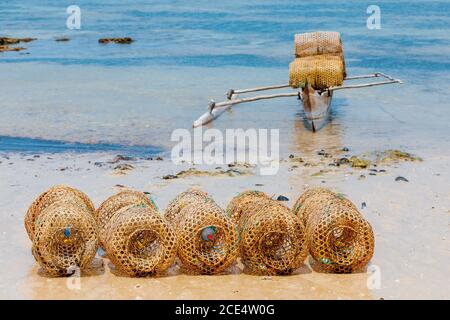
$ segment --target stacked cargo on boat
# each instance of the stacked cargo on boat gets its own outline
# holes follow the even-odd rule
[[[290,63],[289,72],[289,85],[294,88],[304,88],[308,82],[315,90],[324,90],[330,87],[342,85],[345,75],[345,62],[340,33],[331,31],[320,31],[300,34],[295,34],[295,59]]]

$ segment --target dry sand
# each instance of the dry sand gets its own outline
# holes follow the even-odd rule
[[[113,168],[118,164],[107,164],[115,155],[105,154],[69,154],[30,156],[16,154],[0,157],[0,206],[2,214],[0,221],[0,299],[176,299],[363,299],[450,298],[450,260],[449,243],[450,191],[449,186],[450,154],[424,158],[424,162],[402,162],[377,167],[387,171],[372,176],[368,169],[328,166],[329,161],[312,153],[306,158],[313,166],[297,165],[288,159],[283,160],[277,176],[262,176],[250,174],[239,176],[187,176],[170,180],[160,179],[165,175],[189,169],[191,165],[175,166],[168,160],[143,160],[121,162],[132,164],[134,168],[118,175]],[[208,192],[223,208],[235,194],[247,189],[258,189],[275,196],[282,195],[288,197],[290,207],[306,186],[321,185],[343,193],[359,207],[365,201],[366,207],[360,210],[373,226],[376,240],[375,254],[368,269],[376,272],[345,275],[315,273],[307,264],[291,276],[262,277],[243,274],[240,270],[240,264],[224,276],[194,276],[181,274],[176,267],[172,268],[169,276],[158,278],[131,278],[116,275],[108,260],[98,256],[92,270],[80,278],[49,278],[42,274],[30,251],[31,245],[24,228],[23,219],[28,206],[39,193],[52,185],[61,183],[68,184],[82,190],[90,196],[96,205],[120,189],[120,185],[152,193],[161,210],[179,193],[190,187],[199,187]],[[397,176],[405,176],[410,182],[394,181]],[[196,166],[200,170],[212,169]]]

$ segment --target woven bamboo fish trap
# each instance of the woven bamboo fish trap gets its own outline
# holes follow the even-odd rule
[[[351,202],[340,195],[323,188],[310,189],[300,196],[295,205],[293,210],[302,220],[306,225],[308,244],[310,253],[320,270],[327,272],[342,273],[358,272],[366,266],[372,257],[374,252],[374,238],[372,229],[370,225],[362,216],[357,209]]]
[[[94,258],[97,250],[97,228],[95,218],[86,208],[86,206],[76,199],[62,199],[52,203],[39,212],[36,221],[33,239],[32,253],[35,258],[42,268],[49,274],[53,276],[67,276],[73,274],[78,268],[82,269],[90,264]]]
[[[306,239],[305,229],[299,218],[294,215],[289,209],[278,202],[271,199],[264,193],[256,191],[247,191],[242,193],[233,199],[228,206],[227,211],[237,225],[240,238],[240,252],[243,264],[251,273],[268,275],[287,274],[291,273],[303,264],[307,254]]]
[[[124,190],[105,200],[95,212],[97,218],[99,230],[99,244],[102,249],[105,249],[106,227],[111,218],[121,209],[128,206],[132,205],[136,205],[147,206],[156,210],[158,210],[156,205],[149,195],[148,197],[145,193],[133,190]]]
[[[105,229],[105,249],[112,263],[121,271],[131,276],[140,276],[159,275],[164,273],[175,261],[177,245],[177,238],[173,227],[168,222],[154,207],[143,203],[123,207],[117,211],[107,223]]]
[[[35,229],[35,222],[38,217],[43,210],[48,207],[52,204],[59,201],[64,200],[72,200],[80,204],[86,210],[93,215],[95,210],[94,206],[92,202],[87,195],[80,191],[74,188],[68,186],[62,185],[56,185],[39,195],[33,202],[29,208],[26,214],[24,222],[25,224],[25,228],[30,239],[33,241]]]
[[[343,59],[338,56],[327,54],[324,55],[310,56],[295,59],[289,66],[289,85],[294,88],[305,87],[308,82],[315,90],[323,90],[330,87],[343,85],[344,77],[344,68]]]
[[[210,198],[204,193],[200,191],[190,190],[179,195],[168,207],[164,216],[173,223],[176,228],[178,236],[178,255],[183,270],[188,273],[203,274],[217,274],[224,271],[234,264],[238,253],[238,236],[236,228],[232,221],[220,207]]]

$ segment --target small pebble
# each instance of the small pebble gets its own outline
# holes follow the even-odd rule
[[[362,202],[361,207],[361,209],[363,209],[367,207],[366,203],[364,202]]]
[[[277,201],[288,201],[290,200],[286,197],[282,195],[279,195],[277,199]]]

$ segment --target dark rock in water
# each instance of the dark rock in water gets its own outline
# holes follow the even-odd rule
[[[395,181],[400,181],[409,182],[409,180],[404,177],[400,176],[399,176],[395,178]]]
[[[24,47],[11,47],[7,45],[0,45],[0,52],[13,51],[19,51],[27,49]]]
[[[120,38],[102,38],[97,41],[100,43],[105,44],[113,42],[119,44],[129,44],[133,42],[134,41],[132,38],[128,37],[124,37]]]
[[[367,177],[363,174],[361,175],[360,175],[358,179],[361,180],[366,178]]]
[[[345,152],[346,152],[350,151],[349,148],[345,147],[341,150]]]
[[[291,153],[289,156],[290,159],[293,159],[294,157],[293,153],[292,155]]]
[[[369,175],[376,176],[376,173],[370,172]]]
[[[369,169],[369,171],[374,172],[378,172],[378,170],[376,169]]]
[[[286,197],[282,195],[279,195],[276,200],[279,201],[289,201],[289,198]]]
[[[23,42],[27,43],[33,41],[37,39],[35,38],[14,38],[4,37],[0,37],[0,45],[12,45],[17,44]]]
[[[125,188],[125,186],[121,184],[116,184],[115,187],[121,188]]]
[[[103,167],[104,165],[104,163],[100,162],[94,162],[94,165],[98,167]]]
[[[158,161],[162,161],[163,159],[163,158],[159,156],[155,159]]]
[[[0,37],[0,52],[11,51],[19,51],[27,49],[23,47],[11,47],[11,45],[15,45],[20,43],[23,42],[27,43],[37,39],[33,38],[14,38],[4,37]]]
[[[56,40],[54,41],[61,42],[66,42],[70,41],[70,38],[66,37],[59,37],[54,39]]]
[[[256,186],[264,186],[264,184],[257,183],[257,184],[254,185]]]
[[[177,175],[173,175],[169,174],[170,175],[166,175],[161,178],[167,180],[173,179],[177,179],[178,177]]]
[[[366,203],[364,202],[362,202],[361,207],[361,209],[363,209],[367,207]]]
[[[381,169],[379,170],[378,171],[378,172],[383,173],[387,172],[386,171],[385,169]]]

